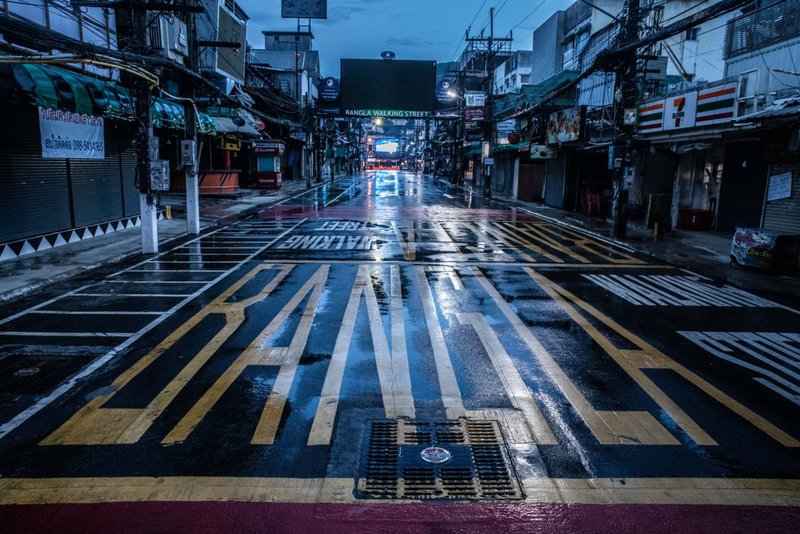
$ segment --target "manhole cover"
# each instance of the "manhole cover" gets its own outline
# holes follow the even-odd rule
[[[451,459],[452,455],[448,450],[438,447],[429,447],[420,451],[420,456],[423,461],[433,464],[440,464],[446,462]]]
[[[82,369],[93,360],[95,356],[82,354],[78,355],[51,355],[9,354],[0,360],[0,394],[25,395],[38,395],[47,394],[73,375]]]
[[[38,367],[29,367],[27,368],[20,369],[14,372],[14,376],[19,377],[30,377],[37,374],[42,370]]]
[[[519,499],[523,497],[520,485],[510,463],[499,426],[496,421],[461,419],[457,421],[418,421],[398,420],[370,422],[365,437],[361,467],[356,496],[362,498],[403,499]]]

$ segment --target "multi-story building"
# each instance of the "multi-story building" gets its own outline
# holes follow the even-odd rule
[[[516,92],[525,84],[530,83],[533,53],[531,50],[518,50],[513,52],[506,60],[495,69],[494,78],[495,87],[494,92],[497,95],[501,95]]]
[[[312,104],[316,101],[321,77],[319,55],[318,51],[313,50],[313,34],[309,31],[264,31],[264,49],[250,48],[250,61],[253,66],[270,73],[274,76],[282,91],[292,97],[299,105]]]

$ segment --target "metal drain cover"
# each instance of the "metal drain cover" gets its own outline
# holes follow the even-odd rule
[[[355,493],[358,498],[401,499],[519,499],[523,497],[520,485],[510,463],[497,421],[461,419],[457,421],[426,421],[386,420],[369,422],[365,437],[359,479]]]
[[[440,464],[449,461],[452,457],[451,453],[446,449],[439,447],[429,447],[424,449],[420,452],[420,456],[423,461],[433,464]]]

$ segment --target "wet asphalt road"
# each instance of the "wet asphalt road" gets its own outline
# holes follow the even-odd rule
[[[778,506],[796,520],[800,495],[800,323],[796,303],[771,300],[715,282],[526,213],[442,185],[413,173],[381,171],[345,180],[285,202],[147,258],[105,269],[0,309],[0,504],[102,503],[112,501],[280,501],[290,503],[380,503],[388,499],[502,501],[513,508],[528,503],[686,505]],[[442,467],[420,461],[420,450],[438,444],[452,456]],[[496,447],[490,468],[481,463],[480,447]],[[377,429],[390,428],[391,448],[381,441]]]

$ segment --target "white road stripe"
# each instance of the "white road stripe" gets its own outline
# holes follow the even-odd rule
[[[47,396],[41,399],[0,427],[0,440],[24,423],[34,415],[69,391],[81,380],[101,368],[117,355],[123,352],[144,335],[166,320],[185,305],[224,278],[236,268],[232,268],[219,276],[205,286],[199,289],[176,304],[166,312],[141,329],[119,345],[94,361],[88,366],[57,388]],[[288,229],[263,248],[252,254],[250,258],[243,260],[240,265],[244,264],[295,228],[303,223],[308,219],[301,219],[293,227]]]

